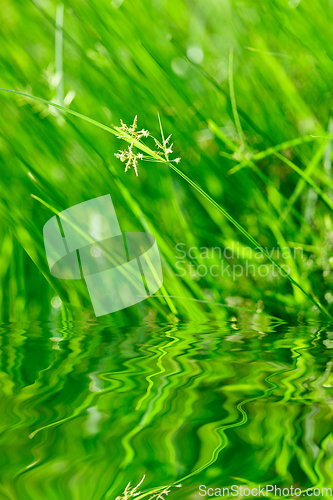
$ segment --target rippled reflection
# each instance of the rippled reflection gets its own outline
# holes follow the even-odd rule
[[[141,491],[174,483],[183,485],[177,490],[171,489],[168,499],[198,498],[199,484],[214,486],[274,484],[305,488],[316,485],[330,487],[333,481],[332,398],[333,371],[332,366],[333,331],[320,325],[300,326],[266,325],[265,330],[251,326],[241,327],[231,323],[145,325],[138,327],[109,327],[86,323],[54,323],[50,324],[14,324],[1,326],[1,372],[0,499],[79,499],[89,500],[114,499],[121,494],[130,480],[134,486],[146,474]]]

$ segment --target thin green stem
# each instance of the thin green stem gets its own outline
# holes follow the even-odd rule
[[[199,186],[173,164],[169,161],[163,161],[163,163],[167,165],[172,169],[195,189],[211,204],[231,223],[257,248],[276,266],[280,269],[281,273],[290,281],[290,283],[300,289],[306,297],[310,299],[313,304],[326,316],[331,319],[333,318],[312,294],[307,292],[280,266],[258,242],[222,207]],[[63,111],[67,112],[117,136],[119,132],[116,127],[109,127],[86,116],[57,104],[51,102],[44,99],[20,92],[7,89],[0,89],[9,92],[27,97],[44,103],[50,106],[53,106]],[[156,160],[161,161],[161,157],[147,146],[138,141],[134,141],[136,146]],[[125,135],[122,138],[128,142],[133,142],[133,138]]]
[[[236,127],[242,146],[244,146],[244,141],[243,132],[240,121],[238,112],[237,107],[234,88],[233,73],[233,49],[231,48],[229,52],[229,84],[230,96],[232,107],[233,114]]]
[[[330,209],[333,210],[333,203],[329,198],[319,187],[312,179],[309,175],[288,159],[284,156],[279,153],[275,152],[275,156],[276,156],[296,172],[303,178],[305,182],[309,184],[316,192]]]

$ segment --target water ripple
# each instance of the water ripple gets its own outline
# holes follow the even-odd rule
[[[145,475],[138,499],[182,482],[182,487],[169,493],[178,498],[197,498],[200,484],[215,486],[274,484],[299,487],[332,487],[333,455],[332,419],[333,415],[332,334],[325,325],[294,326],[267,324],[264,328],[230,323],[145,324],[138,327],[113,327],[87,323],[2,324],[1,338],[0,499],[72,499],[99,500],[118,497],[129,482],[136,483]]]

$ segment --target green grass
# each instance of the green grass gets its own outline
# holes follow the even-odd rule
[[[170,499],[196,499],[200,484],[218,486],[272,484],[302,488],[332,486],[332,370],[333,262],[332,81],[333,61],[331,13],[333,6],[329,1],[172,0],[107,0],[75,1],[31,0],[21,3],[3,0],[0,11],[0,88],[0,115],[0,299],[1,345],[0,500],[111,500],[137,485],[145,474],[137,499],[148,499],[171,486]],[[48,270],[43,239],[43,225],[55,214],[84,201],[110,193],[123,231],[145,231],[154,234],[161,254],[164,279],[162,288],[153,297],[122,311],[96,319],[84,281],[55,279]],[[130,125],[137,114],[139,128],[151,133],[134,144],[134,152],[144,154],[138,165],[138,176],[114,155],[133,141],[126,133],[119,139],[120,119]],[[198,273],[203,265],[217,270],[222,265],[252,265],[252,273],[235,277]],[[172,156],[157,155],[155,139],[163,142],[171,133],[174,145]],[[187,250],[185,264],[198,271],[180,276],[179,248]],[[219,251],[234,246],[243,255],[220,259]],[[263,263],[271,267],[268,276],[257,276]],[[276,250],[287,247],[293,251],[283,256]]]
[[[195,4],[155,1],[150,10],[145,3],[124,1],[121,5],[102,2],[84,5],[29,2],[19,12],[11,2],[4,2],[2,17],[1,87],[22,93],[16,96],[1,91],[0,142],[1,165],[1,272],[0,317],[3,321],[94,318],[85,284],[54,279],[47,269],[41,228],[54,213],[96,196],[111,193],[123,230],[149,230],[156,238],[163,259],[164,287],[155,297],[101,321],[131,322],[153,317],[157,320],[224,318],[259,312],[288,320],[332,317],[332,190],[330,113],[332,97],[329,83],[331,71],[330,25],[326,20],[326,2],[310,6],[302,1],[296,9],[282,1],[260,6],[252,2],[212,2]],[[244,276],[234,280],[225,276],[178,276],[175,244],[182,243],[188,248],[239,246],[263,247],[268,263],[272,247],[303,247],[303,257],[273,258],[278,267],[287,263],[291,276]],[[139,128],[148,129],[154,137],[160,138],[159,112],[165,135],[172,133],[175,157],[182,157],[182,163],[156,162],[155,145],[150,137],[141,148],[151,161],[140,161],[138,178],[132,170],[124,173],[124,166],[113,154],[123,147],[116,136],[120,119],[129,124],[137,114]],[[198,250],[194,265],[220,265],[220,258],[202,259]],[[64,306],[57,310],[51,307],[51,298],[59,295]],[[257,268],[265,261],[252,259],[250,264]],[[27,99],[24,94],[39,96],[40,100]],[[241,258],[231,263],[246,265]]]

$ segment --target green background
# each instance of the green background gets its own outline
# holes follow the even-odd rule
[[[138,114],[138,125],[160,140],[159,112],[165,135],[172,134],[174,157],[182,157],[178,168],[218,203],[241,227],[236,226],[165,162],[139,161],[138,177],[113,155],[128,145],[103,129],[39,101],[0,91],[0,205],[1,437],[1,499],[115,499],[131,480],[133,487],[146,474],[141,490],[181,482],[183,487],[169,493],[175,498],[198,499],[198,485],[267,484],[332,487],[332,375],[330,322],[332,307],[333,225],[333,180],[331,162],[333,50],[332,2],[325,0],[272,0],[265,2],[226,0],[115,0],[67,1],[62,4],[46,0],[2,0],[0,12],[0,86],[55,102],[109,126],[132,122]],[[55,279],[48,270],[43,240],[43,226],[55,213],[90,199],[110,193],[123,231],[148,231],[155,236],[161,254],[164,282],[158,295],[125,310],[96,319],[84,282]],[[257,272],[238,278],[178,274],[176,244],[183,243],[187,253],[185,265],[222,265],[218,255],[205,259],[198,248],[254,247],[244,232],[265,248],[302,248],[294,257],[272,256],[281,265],[287,265],[293,278],[306,293],[280,275],[258,276],[258,268],[269,260],[248,258]],[[225,265],[246,265],[246,258],[224,259]],[[152,138],[144,142],[154,150]]]
[[[172,134],[175,157],[181,157],[180,169],[212,197],[268,251],[278,247],[302,248],[295,258],[279,260],[307,293],[312,294],[329,310],[332,302],[332,181],[330,140],[310,137],[329,135],[332,101],[331,85],[332,49],[329,42],[333,28],[326,15],[331,8],[330,2],[271,2],[263,4],[248,2],[134,2],[129,1],[65,3],[64,8],[52,2],[26,2],[22,5],[4,0],[1,12],[1,87],[24,92],[67,106],[107,125],[119,125],[121,119],[129,125],[138,114],[138,127],[147,129],[159,139],[158,111],[166,135]],[[34,195],[58,211],[97,196],[111,194],[123,231],[148,230],[156,237],[163,260],[165,295],[229,304],[286,318],[318,317],[308,298],[282,277],[251,275],[232,280],[226,276],[178,276],[176,243],[183,243],[185,248],[249,246],[248,240],[199,194],[165,164],[140,161],[138,178],[131,169],[125,176],[124,165],[113,155],[125,144],[103,130],[39,102],[1,92],[0,141],[1,165],[1,316],[3,320],[44,320],[52,311],[50,299],[59,295],[64,304],[62,314],[77,319],[93,315],[85,286],[72,282],[53,279],[47,267],[42,237],[42,226],[54,213],[30,195]],[[182,299],[154,299],[112,317],[117,321],[140,321],[150,313],[158,320],[225,318],[231,313],[225,308]],[[221,264],[220,258],[201,260],[198,251],[193,266]],[[276,155],[269,151],[263,159],[257,159],[256,154],[278,145]],[[237,115],[232,110],[230,76],[233,83]],[[229,172],[245,158],[251,161],[237,172]],[[244,260],[230,259],[225,264],[245,265]],[[249,263],[257,268],[265,261],[253,259]],[[230,67],[230,49],[234,53],[232,75]],[[278,146],[296,140],[298,145]],[[236,125],[238,114],[243,135]],[[154,148],[153,140],[147,139],[148,146]]]

